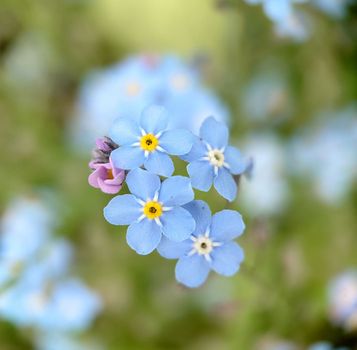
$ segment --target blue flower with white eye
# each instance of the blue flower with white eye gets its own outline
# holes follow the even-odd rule
[[[173,242],[164,237],[158,247],[158,252],[164,257],[170,259],[179,259],[177,263],[175,272],[177,281],[189,287],[198,287],[204,283],[208,276],[211,269],[224,276],[233,276],[239,269],[239,267],[244,258],[244,254],[242,248],[236,243],[233,240],[244,232],[245,226],[241,216],[237,211],[229,210],[224,210],[217,213],[211,217],[210,209],[206,203],[202,201],[192,201],[183,207],[190,212],[196,221],[196,228],[188,240],[177,243]]]
[[[180,129],[166,130],[168,123],[168,117],[164,108],[157,106],[150,106],[143,111],[140,124],[129,118],[120,118],[116,120],[109,133],[111,139],[117,143],[120,147],[114,150],[111,154],[111,158],[115,166],[120,169],[134,169],[143,165],[149,171],[166,177],[171,176],[174,170],[174,166],[169,154],[174,155],[182,155],[186,154],[191,150],[193,142],[193,136],[188,130]]]
[[[191,162],[186,168],[191,179],[193,187],[206,192],[210,189],[213,183],[219,194],[230,201],[235,199],[237,192],[237,185],[232,175],[237,175],[243,173],[246,168],[246,163],[243,159],[238,149],[228,145],[228,127],[223,123],[216,121],[213,117],[209,117],[203,123],[200,129],[200,139],[197,138],[189,154],[182,157],[185,160]]]
[[[195,221],[190,213],[181,206],[193,200],[194,195],[189,178],[178,176],[174,176],[167,179],[161,183],[159,176],[138,168],[129,172],[126,179],[131,194],[121,195],[114,197],[104,209],[104,215],[107,221],[114,225],[129,225],[127,232],[127,241],[130,247],[140,254],[145,255],[151,253],[158,245],[162,237],[162,234],[171,240],[178,242],[187,239],[195,229]]]

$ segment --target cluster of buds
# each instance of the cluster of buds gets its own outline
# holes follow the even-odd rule
[[[96,147],[92,153],[92,158],[88,166],[92,169],[92,173],[89,176],[88,181],[91,186],[95,188],[99,188],[102,192],[110,194],[114,194],[118,193],[121,189],[126,175],[124,170],[116,168],[113,164],[110,156],[113,150],[117,149],[118,145],[112,140],[108,137],[105,137],[96,139]]]

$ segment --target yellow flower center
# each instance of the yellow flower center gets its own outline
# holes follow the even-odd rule
[[[153,134],[149,133],[141,137],[140,141],[140,145],[143,150],[146,151],[152,152],[155,151],[159,143],[159,141]]]
[[[112,180],[113,178],[114,180],[114,177],[112,169],[108,169],[107,172],[107,178]]]
[[[213,247],[213,243],[211,239],[205,236],[199,236],[195,242],[194,243],[194,248],[197,252],[199,255],[203,255],[208,254],[212,251]]]
[[[136,96],[141,92],[141,88],[140,84],[134,81],[130,82],[126,85],[126,92],[128,96],[132,96],[132,97]]]
[[[151,220],[152,220],[161,216],[162,214],[162,206],[159,202],[155,201],[149,201],[145,204],[144,209],[144,213],[147,218]]]
[[[221,167],[225,164],[224,163],[225,158],[223,153],[219,150],[215,149],[208,152],[208,156],[210,163],[214,166]]]

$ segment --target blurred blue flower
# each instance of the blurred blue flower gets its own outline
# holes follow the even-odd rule
[[[352,0],[312,0],[312,4],[319,9],[329,15],[338,19],[343,17],[345,16],[347,12],[347,8],[349,4],[352,4]]]
[[[289,96],[287,84],[286,80],[280,72],[263,71],[255,75],[246,88],[242,96],[241,102],[245,115],[250,118],[256,120],[263,120],[272,116],[275,119],[285,117],[289,115],[291,102]]]
[[[294,5],[297,4],[307,2],[307,0],[246,0],[247,3],[254,4],[262,4],[263,9],[267,17],[274,22],[275,26],[275,31],[279,36],[288,37],[292,38],[298,41],[302,41],[307,39],[309,33],[306,25],[304,17],[301,12],[297,12]]]
[[[350,270],[343,273],[330,282],[328,293],[329,301],[330,315],[332,322],[348,330],[357,330],[357,270]]]
[[[167,130],[168,121],[168,117],[165,109],[158,106],[150,106],[144,110],[139,124],[128,118],[120,118],[115,121],[109,132],[111,139],[117,143],[120,147],[112,151],[111,158],[115,166],[120,169],[133,169],[144,165],[147,170],[156,174],[164,176],[171,176],[174,170],[174,166],[172,161],[168,154],[175,155],[182,155],[186,154],[191,150],[193,142],[193,136],[189,131],[182,129],[177,129]]]
[[[340,347],[336,348],[331,344],[327,342],[320,342],[312,345],[307,349],[310,350],[348,350],[348,348],[344,347]]]
[[[5,290],[0,296],[0,316],[19,326],[25,327],[34,327],[41,330],[56,331],[80,331],[88,328],[90,324],[101,308],[101,302],[97,295],[95,294],[79,281],[75,279],[69,279],[59,282],[43,280],[34,273],[20,281],[12,287]]]
[[[190,212],[196,221],[196,228],[189,239],[179,243],[171,241],[164,237],[158,247],[158,252],[164,257],[170,259],[179,259],[176,266],[176,277],[177,281],[189,287],[197,287],[203,284],[209,275],[210,269],[225,276],[233,276],[238,270],[240,265],[244,258],[244,253],[240,246],[232,240],[244,233],[245,226],[241,216],[237,211],[229,210],[224,210],[217,213],[211,217],[210,209],[206,203],[202,201],[192,201],[183,207]]]
[[[45,312],[39,321],[40,328],[45,329],[63,331],[79,331],[87,329],[90,325],[95,317],[101,309],[101,301],[99,297],[79,280],[74,278],[70,278],[56,284],[51,295]]]
[[[138,55],[130,58],[114,66],[91,75],[84,83],[80,93],[76,115],[71,125],[72,137],[76,146],[86,149],[93,144],[96,138],[108,134],[109,129],[115,119],[127,116],[138,122],[142,110],[150,104],[161,104],[169,110],[169,128],[184,128],[196,133],[203,119],[213,114],[222,121],[228,121],[228,111],[213,93],[202,86],[199,71],[195,68],[173,55],[158,56],[148,55]]]
[[[36,349],[39,350],[102,350],[103,347],[89,340],[85,339],[84,340],[72,334],[57,332],[41,332],[36,338]]]
[[[228,145],[228,140],[229,134],[227,126],[223,123],[216,121],[213,117],[209,117],[203,123],[200,130],[200,138],[197,138],[190,153],[181,158],[190,162],[187,168],[188,173],[191,179],[193,187],[206,192],[210,189],[213,183],[219,194],[230,201],[235,199],[237,192],[237,185],[232,175],[242,174],[246,167],[246,163],[243,159],[238,149]]]
[[[79,281],[68,277],[69,266],[72,256],[72,247],[65,239],[56,239],[51,235],[54,227],[54,216],[51,208],[41,201],[21,198],[12,203],[5,212],[1,225],[0,246],[1,261],[0,266],[0,316],[20,327],[30,327],[43,330],[77,331],[86,328],[100,309],[100,301],[97,295],[91,291]]]
[[[253,216],[272,215],[277,214],[282,210],[288,199],[289,195],[289,189],[286,177],[286,163],[285,146],[274,134],[264,133],[257,133],[249,136],[245,141],[243,147],[245,155],[246,154],[253,158],[254,166],[251,176],[251,181],[247,181],[243,176],[240,195],[240,199],[245,207]]]
[[[290,38],[298,42],[302,42],[308,39],[310,32],[310,24],[306,15],[301,11],[294,10],[294,11],[284,18],[279,21],[275,23],[275,31],[278,36]]]
[[[29,263],[37,258],[43,246],[49,242],[50,232],[54,224],[54,218],[51,212],[39,201],[34,199],[18,198],[13,201],[8,207],[3,216],[1,222],[0,249],[0,287],[18,276]]]
[[[291,164],[288,165],[294,175],[301,176],[305,180],[308,176],[313,182],[315,191],[318,195],[322,199],[329,203],[338,203],[348,194],[357,176],[357,159],[355,150],[357,143],[357,109],[355,105],[351,105],[340,111],[334,112],[323,113],[317,118],[317,122],[303,129],[292,139],[290,147],[291,157]]]
[[[167,179],[161,183],[159,176],[138,168],[129,172],[126,181],[130,191],[132,194],[121,195],[114,197],[104,209],[104,215],[107,221],[114,225],[129,225],[127,232],[127,241],[130,247],[140,254],[145,255],[151,253],[159,244],[163,234],[170,239],[174,241],[182,241],[188,238],[195,229],[195,222],[191,215],[186,209],[182,208],[183,205],[193,200],[194,195],[189,178],[178,176],[174,176]]]

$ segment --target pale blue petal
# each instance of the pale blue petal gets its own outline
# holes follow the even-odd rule
[[[160,242],[162,236],[160,227],[156,223],[154,220],[143,219],[142,221],[131,224],[128,228],[126,237],[128,245],[139,254],[144,255],[150,254],[154,250],[156,249]]]
[[[218,174],[214,180],[214,186],[219,194],[225,198],[230,201],[232,201],[236,198],[237,190],[237,185],[233,177],[228,170],[223,167],[219,169]]]
[[[245,229],[245,225],[243,221],[242,217],[240,213],[234,210],[223,210],[213,215],[212,219],[210,236],[216,241],[220,242],[223,241],[228,241],[233,239],[241,235]]]
[[[110,138],[119,145],[126,145],[138,142],[138,137],[142,136],[141,135],[140,130],[138,124],[134,120],[127,118],[117,118],[110,129],[109,134]]]
[[[191,162],[199,159],[203,157],[207,154],[208,151],[206,146],[204,144],[201,139],[196,136],[194,136],[194,139],[192,147],[189,153],[179,157],[182,159],[188,162]]]
[[[156,151],[150,153],[144,164],[145,168],[151,172],[159,175],[167,177],[171,176],[174,170],[174,166],[172,161],[168,154],[162,152]]]
[[[147,133],[157,134],[158,132],[163,131],[167,128],[168,123],[168,119],[167,112],[165,108],[160,106],[153,105],[146,108],[142,113],[140,125],[144,130]]]
[[[176,242],[180,242],[185,240],[189,238],[192,233],[195,229],[195,222],[191,214],[186,210],[180,207],[176,207],[171,210],[164,213],[160,218],[163,226],[162,229],[165,236],[171,240]]]
[[[163,236],[157,249],[160,255],[167,259],[177,259],[189,253],[189,252],[192,248],[192,241],[189,239],[185,240],[181,242],[175,242],[170,240],[164,236]]]
[[[149,199],[153,199],[155,194],[160,188],[161,182],[159,176],[158,176],[147,171],[139,168],[130,171],[126,178],[126,182],[131,193],[137,197],[145,201]]]
[[[182,207],[187,210],[188,210],[193,217],[196,223],[196,229],[192,234],[196,236],[204,234],[208,226],[210,225],[211,221],[211,212],[209,207],[207,203],[201,200],[195,200]]]
[[[220,149],[226,147],[228,143],[229,132],[227,127],[224,123],[216,121],[213,117],[208,117],[203,123],[200,129],[200,134],[201,138],[209,144],[213,148]]]
[[[160,202],[162,202],[164,206],[170,207],[173,206],[180,206],[186,204],[194,199],[194,193],[192,189],[191,182],[189,178],[181,176],[174,176],[167,179],[162,183],[159,198]]]
[[[243,250],[237,243],[233,242],[229,242],[217,247],[215,247],[211,253],[211,257],[212,259],[211,264],[211,268],[218,273],[225,276],[231,276],[235,274],[239,269],[240,264],[244,259],[244,254]]]
[[[292,9],[291,0],[265,0],[263,3],[263,7],[266,14],[271,20],[279,22],[288,18],[292,12]]]
[[[211,187],[213,182],[214,176],[214,172],[213,167],[208,161],[205,160],[201,161],[194,161],[187,166],[187,171],[191,179],[192,185],[195,188],[207,192]]]
[[[113,198],[103,210],[105,219],[110,223],[114,225],[128,225],[139,218],[141,214],[141,207],[136,201],[134,196],[130,194],[126,194],[124,195],[120,195]]]
[[[113,151],[110,156],[115,167],[119,169],[133,169],[139,167],[143,164],[145,159],[144,152],[140,147],[127,146],[123,146],[118,148]]]
[[[229,169],[231,173],[235,175],[240,174],[241,174],[246,170],[247,164],[244,160],[240,152],[237,148],[229,146],[225,149],[224,155],[225,159],[225,162],[229,165]]]
[[[194,135],[187,130],[181,129],[173,129],[175,130],[170,130],[163,133],[159,140],[160,146],[168,153],[174,155],[184,155],[190,152],[192,148],[194,140]]]
[[[188,257],[183,257],[178,260],[175,270],[176,280],[181,283],[188,287],[193,288],[201,286],[206,280],[209,274],[210,268],[207,262],[204,257],[196,254]]]

